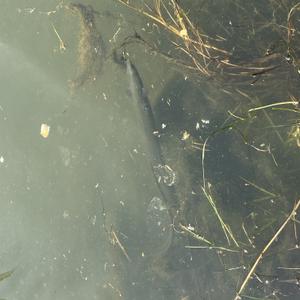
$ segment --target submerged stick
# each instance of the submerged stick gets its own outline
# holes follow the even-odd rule
[[[11,270],[0,274],[0,281],[1,281],[9,277],[13,274],[14,270]]]
[[[132,262],[132,261],[124,247],[121,243],[117,235],[114,230],[111,230],[111,234],[112,240],[114,243],[118,245],[124,255],[128,261],[128,262]]]
[[[258,256],[255,261],[251,268],[240,287],[234,299],[235,300],[240,300],[241,298],[241,294],[247,285],[257,266],[262,259],[264,255],[268,250],[273,243],[278,237],[282,231],[286,226],[291,219],[296,215],[296,211],[297,211],[300,205],[300,198],[296,204],[295,204],[293,209],[287,218],[280,227],[275,234],[263,249]]]
[[[290,101],[287,101],[274,103],[258,107],[252,108],[248,110],[249,114],[251,112],[260,110],[273,107],[276,106],[287,105],[291,105],[289,104],[296,106],[300,103],[299,102],[294,100]]]

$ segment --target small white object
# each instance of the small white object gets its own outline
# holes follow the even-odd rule
[[[201,121],[202,123],[207,125],[208,124],[210,123],[210,120],[206,119],[201,119]]]
[[[182,134],[181,140],[183,141],[187,140],[190,136],[190,133],[188,131],[184,130]]]
[[[46,124],[43,123],[42,125],[41,123],[40,134],[43,138],[47,138],[49,135],[50,130],[50,126]]]
[[[195,229],[195,227],[190,224],[189,223],[187,227],[190,231],[194,231]]]

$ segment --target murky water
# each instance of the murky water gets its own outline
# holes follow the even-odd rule
[[[0,209],[0,274],[13,270],[12,274],[0,281],[0,299],[95,299],[162,300],[233,299],[239,285],[257,256],[285,218],[298,194],[298,159],[299,127],[295,110],[259,111],[256,115],[247,114],[249,109],[277,101],[286,101],[291,94],[297,97],[297,74],[284,59],[275,59],[280,66],[277,76],[233,78],[224,76],[223,81],[200,80],[196,72],[172,63],[142,43],[128,43],[123,49],[119,47],[129,35],[139,34],[161,47],[162,52],[173,51],[174,43],[168,46],[165,31],[116,1],[82,1],[84,12],[72,14],[66,7],[68,3],[57,1],[6,1],[1,2],[0,21],[0,84],[1,88],[0,111]],[[233,19],[236,10],[226,7],[226,1],[204,2],[200,7],[190,2],[191,16],[198,13],[207,21],[212,11],[219,21],[211,25],[208,20],[203,27],[209,33],[222,31],[218,37],[239,60],[256,58],[269,43],[261,38],[266,27],[259,27],[270,15],[256,12],[271,11],[278,24],[295,3],[280,5],[271,0],[264,3],[253,1],[253,30]],[[256,299],[276,299],[284,295],[290,299],[298,299],[297,285],[298,271],[288,272],[299,261],[297,227],[295,221],[276,246],[273,254],[266,258],[248,286],[249,297]],[[154,132],[164,158],[157,164],[156,143],[151,142],[151,136],[133,96],[132,80],[125,68],[113,60],[113,49],[126,54],[137,71],[143,88],[135,97],[145,94],[152,108],[156,124]],[[251,15],[252,10],[229,1],[238,12]],[[39,133],[42,124],[50,127],[49,136],[43,137]],[[268,38],[276,40],[282,31],[278,29]],[[235,39],[240,42],[239,47],[233,47]],[[253,52],[245,54],[251,45]],[[245,35],[237,33],[244,29]]]
[[[127,91],[128,81],[123,70],[109,59],[91,78],[75,91],[70,89],[69,81],[75,78],[81,66],[77,64],[78,42],[80,38],[80,28],[78,16],[68,13],[61,2],[54,1],[10,1],[2,3],[1,16],[0,64],[3,71],[0,76],[2,89],[1,116],[1,207],[3,214],[1,218],[1,270],[14,270],[9,280],[1,282],[1,298],[18,299],[120,299],[120,294],[137,300],[138,291],[124,291],[126,273],[132,271],[128,283],[135,281],[138,290],[150,280],[143,274],[148,257],[164,251],[170,243],[171,235],[170,218],[166,211],[160,211],[158,216],[150,201],[159,195],[152,172],[148,166],[146,142],[140,122]],[[90,1],[91,5],[105,15],[97,18],[97,25],[108,51],[113,49],[119,30],[121,35],[125,35],[119,19],[106,14],[108,8],[115,14],[115,3]],[[39,135],[40,126],[44,123],[50,126],[49,138],[45,139]]]

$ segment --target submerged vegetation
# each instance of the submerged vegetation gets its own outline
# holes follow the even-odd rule
[[[13,271],[8,271],[0,274],[0,281],[1,281],[9,277],[13,274],[14,271],[12,270]]]
[[[109,224],[103,202],[103,227],[107,236],[113,280],[106,285],[113,293],[112,299],[123,297],[130,279],[128,269],[143,266],[148,282],[164,286],[166,299],[233,299],[275,299],[299,297],[300,262],[297,212],[300,205],[299,167],[300,135],[299,109],[300,39],[300,3],[294,1],[268,0],[261,1],[225,0],[216,1],[138,0],[114,0],[122,7],[134,12],[146,22],[147,26],[133,29],[135,33],[121,40],[112,53],[121,51],[130,57],[126,62],[128,83],[132,97],[140,108],[138,113],[143,121],[145,135],[152,151],[148,156],[152,170],[161,193],[163,205],[154,208],[160,211],[166,209],[172,222],[163,228],[166,240],[154,255],[129,251],[131,246],[124,231],[125,225],[121,217],[113,224]],[[99,75],[106,55],[103,41],[96,24],[99,13],[90,6],[72,2],[65,7],[79,17],[78,77],[70,83],[73,91]],[[170,89],[176,100],[163,103],[168,109],[163,119],[168,125],[162,139],[154,124],[157,118],[152,111],[151,102],[145,95],[143,79],[135,65],[135,56],[139,49],[138,44],[143,50],[143,54],[164,59],[180,74],[179,80],[174,79],[159,95],[159,106],[162,99],[169,99]],[[164,160],[161,156],[160,145],[161,141],[166,142],[166,148],[176,153]],[[159,173],[165,167],[174,174],[171,184],[164,185],[164,176]],[[120,26],[113,36],[113,40],[121,30]],[[142,228],[135,236],[143,236]],[[192,84],[182,89],[188,80]],[[131,32],[133,23],[128,22]],[[144,292],[145,287],[138,287]]]
[[[5,149],[1,150],[0,162],[11,185],[3,186],[3,198],[8,197],[9,217],[18,225],[7,248],[20,247],[11,255],[23,264],[17,277],[11,271],[0,273],[0,288],[12,279],[16,280],[10,289],[22,298],[22,289],[26,286],[35,297],[77,297],[77,284],[92,291],[85,298],[110,300],[123,299],[188,300],[251,299],[255,300],[300,299],[300,243],[299,239],[300,179],[300,88],[300,2],[291,0],[106,0],[122,21],[111,18],[112,29],[106,24],[104,36],[111,36],[109,42],[103,42],[99,10],[106,2],[94,0],[94,7],[77,2],[66,4],[61,2],[55,12],[38,12],[36,20],[54,15],[61,7],[63,12],[62,22],[65,26],[65,11],[71,12],[74,27],[59,28],[60,22],[51,25],[62,51],[67,51],[69,43],[62,40],[69,33],[75,40],[76,57],[70,56],[78,75],[70,82],[71,92],[87,88],[89,82],[98,78],[106,58],[116,58],[108,77],[91,91],[92,105],[87,101],[81,106],[81,96],[67,103],[73,109],[58,115],[60,107],[32,116],[25,109],[26,117],[34,126],[41,116],[52,122],[58,137],[48,141],[59,144],[37,144],[36,152],[47,148],[52,152],[50,164],[43,164],[45,155],[36,155],[31,144],[16,149],[16,159]],[[32,72],[33,80],[26,82],[20,76],[21,88],[27,89],[25,97],[36,96],[47,102],[47,88],[59,88],[49,99],[68,97],[60,86],[36,80],[40,73]],[[11,126],[10,107],[0,106],[3,122]],[[29,71],[16,61],[8,74],[16,70],[22,75]],[[27,8],[19,20],[29,19],[37,8]],[[21,94],[13,82],[8,87],[14,99]],[[11,35],[15,45],[19,30],[5,32],[4,37]],[[10,146],[15,144],[14,136],[3,141]],[[23,263],[23,250],[29,252],[28,262]],[[27,163],[16,173],[14,167],[22,166],[28,155]],[[110,45],[112,55],[106,53],[105,45]],[[35,42],[40,36],[33,30]],[[6,174],[9,164],[14,171]],[[8,166],[3,160],[8,152]],[[10,240],[5,227],[2,232]],[[27,34],[24,39],[28,45]]]
[[[11,271],[7,271],[0,274],[0,282],[7,279],[8,278],[13,274],[14,270],[9,270]],[[5,299],[0,299],[3,300]]]
[[[77,89],[83,86],[87,81],[94,80],[99,76],[101,70],[104,62],[105,56],[105,48],[103,40],[100,33],[97,28],[95,18],[95,16],[99,13],[92,8],[92,7],[88,5],[84,5],[80,3],[71,3],[66,6],[66,10],[69,10],[78,16],[80,25],[78,48],[78,57],[77,62],[78,74],[76,79],[70,82],[70,86],[72,90]]]
[[[222,31],[223,35],[217,33],[211,34],[205,32],[201,25],[201,19],[206,20],[210,13],[215,17],[215,13],[214,9],[220,9],[222,4],[215,4],[204,1],[202,2],[203,9],[199,8],[199,12],[197,16],[197,25],[192,21],[193,13],[192,8],[198,5],[191,3],[185,3],[186,9],[180,6],[178,1],[172,0],[168,2],[161,0],[154,0],[152,7],[149,5],[142,5],[135,1],[117,0],[121,3],[151,20],[171,34],[170,39],[170,43],[175,51],[167,55],[172,61],[193,71],[198,75],[213,78],[226,75],[233,78],[242,77],[248,78],[270,73],[283,65],[285,61],[289,62],[293,67],[298,68],[298,58],[293,44],[296,33],[296,29],[293,22],[294,13],[299,9],[299,5],[295,5],[289,12],[286,24],[277,24],[272,22],[264,24],[240,24],[234,25],[232,20],[228,20],[228,24],[224,24],[216,23]],[[250,49],[238,49],[243,47],[240,44],[232,45],[230,39],[233,40],[235,27],[240,31],[240,27],[244,27],[248,32],[243,38],[250,40],[252,35],[257,35],[255,29],[259,33],[265,27],[270,27],[270,30],[278,32],[278,39],[277,44],[282,44],[280,49],[270,44],[266,49],[259,49],[261,53],[248,53]],[[228,3],[245,14],[247,8],[242,6],[242,3],[231,4],[229,0]],[[274,6],[274,13],[280,9],[286,9],[286,5],[278,3],[276,9]],[[270,1],[270,5],[276,5],[275,1]],[[260,16],[261,12],[258,11],[256,15]],[[229,37],[225,36],[226,30]],[[250,31],[249,26],[253,26]],[[251,17],[249,12],[249,20]],[[246,56],[242,57],[244,53]],[[268,5],[267,1],[264,2]]]
[[[177,234],[187,238],[185,248],[192,252],[193,267],[189,267],[195,291],[185,294],[183,299],[217,299],[222,295],[223,299],[275,299],[299,297],[298,282],[299,274],[299,247],[297,211],[300,205],[300,189],[297,183],[300,145],[299,114],[299,84],[300,24],[298,20],[300,4],[293,1],[197,1],[156,0],[144,2],[139,1],[115,0],[147,20],[149,29],[137,30],[135,34],[125,39],[119,47],[129,52],[130,46],[140,44],[153,54],[161,56],[197,85],[209,84],[219,89],[216,94],[221,104],[217,105],[218,114],[223,116],[223,121],[215,120],[219,125],[196,142],[196,152],[190,153],[185,152],[185,162],[198,162],[185,167],[195,178],[188,198],[181,190],[181,203],[172,225]],[[175,240],[165,255],[167,270],[173,279],[174,249],[179,245]],[[192,127],[181,140],[186,146],[197,133]],[[228,153],[218,153],[217,142],[226,138]],[[222,164],[213,164],[220,159],[220,155],[230,158],[227,167],[229,171],[222,170]],[[195,98],[191,103],[185,102],[186,109],[192,115],[198,105]],[[206,269],[203,257],[209,260],[217,259]],[[232,175],[230,168],[241,172]],[[180,190],[186,179],[182,175]],[[203,272],[211,279],[207,282]],[[193,193],[198,200],[191,200]],[[159,34],[153,38],[153,31]]]

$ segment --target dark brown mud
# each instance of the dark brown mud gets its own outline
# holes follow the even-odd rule
[[[97,28],[95,18],[99,13],[93,9],[93,7],[89,5],[84,5],[80,3],[72,3],[66,6],[66,8],[71,11],[79,17],[80,27],[79,39],[77,53],[78,51],[77,60],[77,77],[73,80],[70,81],[70,86],[73,91],[81,87],[90,80],[94,81],[100,73],[102,69],[105,58],[105,48],[103,40],[100,33]]]

